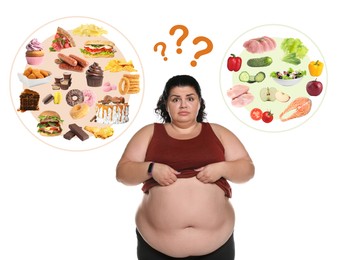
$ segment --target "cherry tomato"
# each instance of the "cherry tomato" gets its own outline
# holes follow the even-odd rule
[[[265,111],[262,115],[262,121],[266,123],[270,123],[273,119],[273,113],[272,113],[269,111]]]
[[[250,113],[250,115],[252,119],[257,121],[261,119],[262,117],[262,110],[258,108],[253,108]]]

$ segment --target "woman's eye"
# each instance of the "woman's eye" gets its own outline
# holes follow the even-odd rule
[[[189,97],[188,100],[188,101],[192,101],[190,102],[194,101],[194,98],[193,97]]]

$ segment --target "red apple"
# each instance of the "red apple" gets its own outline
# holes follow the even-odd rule
[[[306,86],[306,90],[309,95],[312,96],[316,96],[320,95],[323,89],[323,85],[320,81],[314,80],[313,81],[309,81]]]

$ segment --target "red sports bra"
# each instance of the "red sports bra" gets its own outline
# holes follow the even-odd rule
[[[202,122],[202,129],[199,135],[191,139],[183,140],[173,138],[168,135],[163,124],[155,123],[153,136],[148,146],[145,161],[151,161],[168,165],[181,173],[176,177],[181,178],[188,178],[196,176],[198,172],[193,170],[212,163],[224,161],[224,147],[213,131],[209,123]],[[231,188],[227,180],[223,177],[215,182],[225,193],[225,196],[231,198]],[[148,193],[151,188],[159,184],[152,178],[145,181],[142,188],[143,192]]]

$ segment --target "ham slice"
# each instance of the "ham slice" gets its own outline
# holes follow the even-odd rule
[[[249,91],[249,87],[245,85],[242,85],[238,84],[240,85],[235,85],[227,91],[227,96],[231,98],[232,101],[231,102],[232,106],[239,107],[243,107],[249,104],[254,100],[254,96],[250,93],[247,91]]]
[[[253,53],[261,53],[273,50],[276,48],[276,44],[275,40],[267,36],[262,36],[264,37],[254,38],[249,40],[244,43],[243,46],[248,52]]]
[[[236,107],[243,107],[249,104],[254,100],[254,96],[250,93],[247,93],[242,95],[238,97],[237,97],[231,101],[231,104]]]

